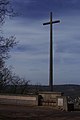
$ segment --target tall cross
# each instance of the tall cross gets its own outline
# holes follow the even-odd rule
[[[50,91],[53,91],[53,47],[52,34],[52,24],[59,23],[60,21],[61,20],[52,21],[52,12],[50,12],[50,22],[43,23],[43,25],[47,25],[50,24],[50,64],[49,77],[49,83]]]

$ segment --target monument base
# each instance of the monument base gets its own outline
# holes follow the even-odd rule
[[[57,109],[66,110],[67,112],[67,100],[66,96],[64,96],[62,92],[40,92],[39,95],[39,105],[46,106],[53,106],[53,108]]]

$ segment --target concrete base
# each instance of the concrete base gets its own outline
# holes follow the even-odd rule
[[[53,106],[53,108],[57,109],[66,110],[67,112],[67,99],[64,95],[63,97],[63,93],[59,92],[40,92],[39,95],[39,101],[40,105],[45,106]]]
[[[0,104],[6,104],[15,105],[19,105],[32,106],[38,106],[38,96],[36,95],[27,95],[21,96],[23,95],[16,95],[18,96],[14,95],[0,95]]]
[[[57,97],[62,96],[64,94],[60,92],[41,92],[39,93],[39,96],[41,96],[39,97],[42,105],[53,106],[55,107],[55,106],[58,106],[56,105],[58,103],[56,101],[57,100]],[[40,97],[41,97],[41,98]]]
[[[64,94],[60,92],[40,92],[39,95],[26,95],[24,96],[20,95],[14,96],[16,95],[0,95],[0,104],[9,104],[13,105],[11,104],[15,105],[19,105],[34,106],[39,106],[37,105],[44,106],[51,106],[55,109],[66,110],[67,112],[68,108],[67,97],[62,95]]]

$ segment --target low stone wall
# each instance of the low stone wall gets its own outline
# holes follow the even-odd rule
[[[56,107],[57,105],[57,98],[58,96],[62,96],[63,93],[59,92],[43,92],[39,93],[39,96],[41,96],[41,102],[42,106],[51,106]]]
[[[19,96],[9,95],[0,95],[0,104],[7,104],[16,105],[20,105],[33,106],[37,106],[38,104],[38,96],[34,95],[29,95],[23,96],[17,95]]]
[[[39,93],[39,95],[24,95],[26,96],[19,95],[15,96],[17,95],[0,95],[0,104],[16,105],[33,106],[39,106],[37,105],[42,106],[52,106],[54,110],[55,109],[66,110],[67,112],[68,108],[67,97],[65,96],[63,96],[63,94],[59,92],[41,92],[43,93]]]

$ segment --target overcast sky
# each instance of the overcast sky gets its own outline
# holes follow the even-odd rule
[[[53,35],[54,55],[54,84],[80,84],[80,0],[13,0],[12,5],[14,9],[20,15],[12,19],[7,19],[4,25],[3,32],[4,30],[4,35],[7,36],[15,35],[16,39],[16,41],[19,41],[18,45],[11,52],[11,57],[8,61],[8,66],[12,65],[14,69],[13,70],[16,74],[26,78],[26,79],[31,81],[31,84],[42,84],[46,85],[48,84],[49,72],[49,37],[50,39],[49,32],[49,25],[43,27],[43,23],[49,21],[50,15],[49,15],[52,10],[53,14],[53,20],[61,19],[60,20],[60,24],[57,24],[53,25]]]

